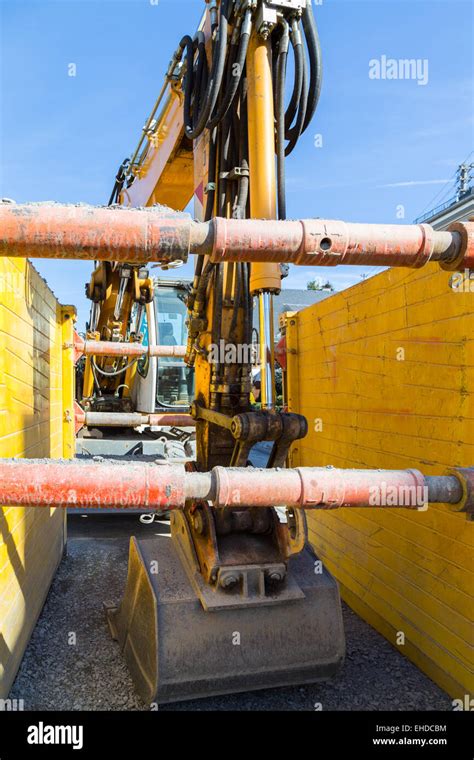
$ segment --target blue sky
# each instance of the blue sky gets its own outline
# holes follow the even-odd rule
[[[350,221],[397,222],[397,207],[403,205],[407,223],[438,201],[453,194],[452,174],[473,148],[472,22],[474,9],[470,0],[325,0],[315,7],[323,50],[324,82],[319,108],[314,121],[287,162],[288,217],[342,218]],[[106,204],[118,164],[132,151],[162,83],[164,71],[181,35],[194,32],[205,4],[201,0],[0,0],[2,35],[1,69],[0,194],[20,202],[46,200]],[[84,285],[91,275],[88,262],[34,262],[61,301],[78,305],[82,325],[90,306],[84,296]],[[377,80],[369,78],[369,61],[385,56],[396,59],[413,58],[428,61],[428,81],[424,86],[415,80]],[[320,271],[293,267],[285,287],[303,287],[315,276],[329,277],[338,290],[356,282],[365,270],[347,267]],[[76,63],[76,77],[68,76],[68,64]],[[315,147],[315,134],[322,134],[322,147]],[[191,265],[180,271],[187,276]]]

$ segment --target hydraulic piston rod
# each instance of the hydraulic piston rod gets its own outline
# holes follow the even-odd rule
[[[266,469],[217,467],[209,472],[186,472],[184,465],[160,465],[145,463],[119,463],[77,462],[69,460],[4,460],[0,461],[0,504],[15,506],[96,508],[101,507],[160,509],[182,509],[187,499],[206,500],[219,507],[237,508],[282,505],[307,509],[332,509],[341,507],[424,508],[431,502],[451,503],[460,511],[473,511],[474,468],[453,470],[446,476],[424,476],[417,470],[359,470],[327,468]]]
[[[274,110],[272,76],[272,49],[270,39],[264,39],[254,32],[250,40],[247,64],[248,76],[248,91],[247,98],[250,178],[250,214],[256,219],[274,219],[276,215],[276,175],[274,151]],[[275,373],[273,327],[273,294],[281,291],[281,274],[279,265],[270,261],[261,264],[256,259],[251,266],[250,293],[258,298],[258,312],[261,394],[262,409],[273,409],[275,402]]]
[[[275,403],[274,350],[273,305],[273,294],[263,291],[258,294],[259,316],[260,368],[261,392],[261,403],[263,409],[272,409]]]
[[[438,231],[427,225],[361,224],[319,219],[306,220],[232,219],[215,218],[208,222],[193,222],[188,215],[164,215],[163,211],[152,209],[101,208],[42,204],[20,205],[0,202],[0,256],[125,261],[135,263],[180,261],[186,261],[189,254],[208,254],[213,262],[290,263],[307,266],[364,265],[418,268],[431,261],[438,261],[444,269],[461,271],[474,268],[474,222],[454,222],[447,231]]]

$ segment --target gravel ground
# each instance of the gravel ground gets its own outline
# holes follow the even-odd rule
[[[103,600],[120,600],[126,579],[129,535],[150,536],[151,532],[168,533],[169,524],[154,522],[153,527],[141,525],[136,515],[75,515],[69,518],[68,552],[61,563],[9,697],[23,699],[27,710],[147,710],[135,694],[129,674],[116,642],[111,639],[102,606]],[[344,613],[347,643],[346,662],[341,674],[329,683],[300,687],[272,689],[160,706],[160,710],[314,710],[317,702],[326,710],[451,710],[451,699],[373,629],[346,607]],[[75,645],[68,643],[72,633],[77,637]]]

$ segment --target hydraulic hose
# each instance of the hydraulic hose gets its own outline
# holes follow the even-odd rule
[[[285,136],[289,141],[285,151],[285,156],[290,155],[297,143],[303,131],[304,123],[306,118],[308,97],[307,82],[308,78],[306,57],[303,48],[299,26],[295,23],[292,33],[292,37],[295,41],[295,65],[297,68],[298,74],[301,78],[301,89],[295,125],[287,130]]]
[[[204,220],[207,221],[211,219],[213,215],[215,197],[216,185],[217,157],[217,133],[215,129],[211,132],[209,144],[208,178],[206,207],[205,211]]]
[[[243,172],[239,180],[237,198],[232,217],[242,219],[246,217],[246,212],[249,195],[249,173],[248,141],[247,102],[247,90],[246,75],[245,73],[241,83],[240,104],[240,123],[239,146],[239,161],[240,167]]]
[[[185,35],[180,42],[179,47],[182,52],[186,49],[186,65],[185,84],[184,113],[184,120],[185,124],[191,124],[191,112],[194,72],[194,41],[189,35]]]
[[[225,66],[225,62],[227,50],[228,20],[228,12],[229,0],[222,0],[217,38],[214,51],[211,71],[204,96],[202,109],[197,115],[195,110],[193,116],[193,124],[185,123],[185,133],[188,138],[192,140],[196,139],[204,130],[208,123],[210,115],[214,110],[220,92]]]
[[[307,109],[302,131],[303,132],[307,129],[315,113],[319,100],[322,84],[322,59],[320,42],[312,7],[312,0],[307,0],[306,8],[303,14],[302,21],[304,31],[307,43],[310,63],[310,80],[309,84]]]
[[[191,126],[194,127],[197,117],[199,113],[202,99],[207,87],[209,76],[208,64],[206,52],[205,36],[200,30],[195,34],[194,41],[194,51],[197,52],[197,60],[195,68],[195,73],[193,81],[192,90],[193,101],[192,104],[192,113]]]
[[[286,138],[289,139],[288,132],[293,122],[299,107],[303,83],[303,61],[304,53],[303,44],[298,21],[293,18],[291,26],[291,37],[290,37],[294,55],[295,69],[295,76],[292,96],[285,115],[285,122]]]
[[[285,168],[285,118],[284,103],[286,72],[289,43],[289,26],[285,19],[281,20],[282,33],[279,41],[277,67],[276,74],[276,95],[275,102],[276,134],[277,176],[278,214],[280,220],[286,218]]]
[[[226,91],[224,98],[215,115],[212,117],[207,126],[210,130],[219,123],[226,115],[233,102],[239,87],[245,66],[249,42],[252,30],[252,24],[251,11],[247,10],[241,30],[238,51],[235,60],[232,57],[229,63],[229,74]]]
[[[114,204],[118,202],[119,196],[122,189],[125,181],[126,175],[130,162],[129,158],[125,158],[120,166],[116,176],[114,185],[108,204],[109,206]]]

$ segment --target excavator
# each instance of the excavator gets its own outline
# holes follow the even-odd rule
[[[141,695],[148,700],[179,699],[328,677],[337,670],[343,659],[344,639],[337,585],[325,570],[320,576],[314,573],[316,558],[306,549],[304,517],[295,510],[282,523],[276,509],[213,509],[205,501],[189,503],[182,515],[172,514],[171,526],[175,546],[166,546],[166,557],[156,555],[156,541],[131,541],[128,584],[120,607],[107,606],[111,634],[119,641]],[[233,2],[209,2],[195,35],[183,37],[172,57],[163,86],[132,156],[120,165],[109,203],[127,207],[166,207],[182,210],[194,199],[194,218],[206,222],[213,217],[285,219],[285,160],[311,122],[319,100],[322,78],[321,50],[311,2]],[[197,258],[193,283],[186,295],[187,335],[184,360],[187,376],[184,393],[174,393],[174,409],[184,398],[196,427],[197,448],[194,468],[203,472],[218,466],[247,467],[251,446],[263,440],[273,443],[268,468],[284,467],[291,442],[306,435],[307,423],[300,415],[276,411],[273,295],[280,292],[285,264],[213,263],[203,254]],[[147,332],[149,344],[164,345],[167,334],[179,339],[159,294],[145,269],[101,261],[85,291],[93,302],[86,341],[137,341]],[[132,386],[135,412],[155,412],[171,357],[149,357],[151,384],[138,367],[107,356],[95,367],[96,356],[87,356],[81,405],[91,411],[128,412]],[[252,372],[251,351],[245,361],[209,362],[212,347],[253,345],[253,298],[258,299],[261,409],[253,412],[250,402]],[[294,54],[295,76],[291,102],[284,111],[286,68],[290,47]],[[180,631],[164,658],[160,648],[160,629],[170,626]],[[156,585],[147,568],[154,557],[160,564]],[[184,597],[175,588],[176,577],[186,589]],[[244,639],[239,646],[231,646],[234,634]],[[295,555],[291,574],[287,572],[288,559]],[[179,284],[174,291],[178,314]],[[172,429],[160,427],[158,437]],[[146,388],[157,388],[147,399]],[[188,378],[195,381],[194,396]]]
[[[453,470],[448,476],[423,476],[419,471],[349,470],[287,466],[291,445],[307,434],[308,420],[276,402],[273,297],[279,293],[289,265],[323,266],[350,265],[420,267],[432,260],[453,271],[474,267],[474,225],[457,223],[446,231],[435,231],[428,225],[369,225],[317,219],[286,220],[285,162],[314,119],[322,84],[322,57],[313,0],[207,0],[197,32],[183,36],[171,58],[160,92],[133,153],[119,165],[108,207],[6,207],[0,210],[1,243],[9,255],[77,257],[96,262],[86,291],[93,304],[85,337],[76,337],[74,348],[78,362],[76,426],[87,446],[95,438],[114,457],[114,441],[132,431],[136,441],[183,442],[181,457],[151,448],[153,463],[126,459],[122,467],[102,462],[12,462],[2,468],[0,503],[64,505],[64,482],[76,506],[91,506],[93,490],[103,507],[169,510],[171,537],[131,538],[127,582],[122,600],[105,603],[109,626],[125,657],[138,692],[147,704],[170,702],[226,693],[308,683],[333,677],[343,665],[345,645],[338,585],[308,545],[305,509],[366,507],[374,490],[392,488],[407,498],[385,506],[423,510],[429,502],[473,504],[473,471]],[[173,271],[193,254],[195,275],[190,283],[151,277],[150,266]],[[265,469],[250,466],[251,448],[266,441],[270,454]],[[251,389],[256,347],[260,379],[260,405],[252,404]],[[278,357],[284,370],[284,339],[278,343]],[[252,322],[254,301],[258,304],[258,325]],[[185,211],[194,200],[194,219]]]

